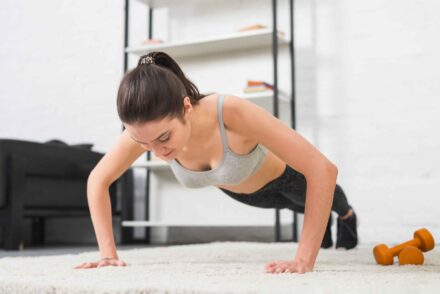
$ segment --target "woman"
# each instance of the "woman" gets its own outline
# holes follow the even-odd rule
[[[301,136],[265,110],[246,100],[234,96],[214,94],[202,96],[194,84],[187,79],[178,65],[170,56],[162,52],[153,52],[141,57],[137,67],[126,73],[120,84],[117,100],[118,114],[125,127],[117,142],[92,171],[88,180],[88,200],[92,219],[102,259],[96,262],[84,263],[75,268],[91,268],[111,265],[123,267],[126,263],[118,259],[112,230],[111,213],[108,188],[143,153],[148,150],[169,163],[179,182],[188,187],[196,188],[212,185],[216,186],[234,199],[253,206],[264,208],[287,208],[304,213],[304,224],[296,255],[290,260],[267,263],[265,269],[267,273],[290,272],[302,273],[312,271],[320,248],[332,247],[331,230],[331,208],[339,214],[336,247],[351,249],[357,245],[356,217],[341,188],[336,183],[337,167]]]

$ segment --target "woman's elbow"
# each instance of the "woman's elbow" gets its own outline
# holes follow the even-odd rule
[[[87,180],[87,190],[90,191],[95,189],[99,187],[99,188],[104,187],[109,187],[110,185],[111,184],[107,184],[107,182],[102,175],[99,174],[96,169],[93,169],[90,173]]]
[[[326,159],[325,160],[321,160],[315,161],[315,163],[309,167],[309,168],[304,174],[308,182],[309,181],[320,181],[324,180],[335,181],[336,183],[336,179],[338,174],[338,170],[337,166],[330,161]]]
[[[97,177],[95,169],[93,169],[90,173],[87,179],[87,185],[88,187],[92,185],[96,182],[98,177]]]
[[[336,181],[336,179],[338,175],[338,169],[336,165],[330,161],[327,161],[324,166],[324,168],[323,168],[326,174],[330,177],[334,178]]]

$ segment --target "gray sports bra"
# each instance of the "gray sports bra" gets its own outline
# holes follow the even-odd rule
[[[243,155],[236,154],[229,148],[225,128],[223,122],[222,112],[223,100],[223,95],[220,95],[218,101],[218,117],[223,147],[223,157],[221,163],[217,168],[206,171],[194,171],[187,169],[174,159],[169,162],[174,174],[180,183],[185,186],[191,188],[200,188],[213,185],[237,185],[241,183],[258,169],[262,163],[268,151],[259,143],[250,153]]]

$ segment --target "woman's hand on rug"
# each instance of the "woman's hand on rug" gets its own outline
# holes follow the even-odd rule
[[[301,262],[287,260],[289,261],[281,260],[277,260],[279,261],[274,261],[265,265],[265,269],[267,273],[299,273],[301,274],[312,271],[313,267]]]
[[[124,261],[116,259],[110,259],[112,260],[107,259],[105,260],[101,260],[97,262],[85,262],[73,268],[76,269],[86,269],[103,267],[108,266],[125,266],[127,265]]]

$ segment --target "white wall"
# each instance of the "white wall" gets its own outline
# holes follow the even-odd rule
[[[0,45],[0,137],[17,138],[43,142],[56,137],[70,143],[94,142],[96,150],[105,150],[113,143],[121,128],[117,116],[115,105],[116,90],[123,70],[123,1],[20,1],[5,0],[0,2],[0,27],[2,38]]]
[[[440,124],[438,95],[440,72],[436,65],[440,63],[438,31],[440,24],[437,14],[440,8],[438,1],[400,1],[296,0],[296,13],[298,130],[323,151],[339,168],[339,179],[360,217],[360,237],[362,242],[395,242],[409,238],[413,229],[426,226],[438,237],[440,230],[438,191],[440,187],[439,157],[436,152],[440,142],[436,126]],[[100,151],[108,150],[120,131],[115,106],[116,91],[122,73],[123,1],[68,1],[44,2],[4,0],[0,5],[0,28],[3,39],[0,45],[0,136],[42,141],[57,137],[70,143],[93,142]],[[243,222],[273,223],[273,212],[249,207],[233,201],[214,189],[189,190],[178,186],[169,172],[161,172],[153,178],[152,216],[167,220],[230,223]],[[269,1],[232,1],[224,0],[160,11],[156,18],[155,37],[178,40],[228,33],[248,24],[259,23],[271,26]],[[272,74],[269,51],[260,49],[244,53],[232,53],[179,60],[183,69],[202,91],[237,93],[248,78],[271,80]],[[132,22],[130,44],[139,44],[146,35],[146,8],[136,1],[131,1]],[[284,48],[280,57],[281,88],[289,90],[287,53]],[[286,1],[280,1],[280,28],[288,33]],[[286,112],[281,116],[288,124]],[[131,67],[137,58],[131,57]]]
[[[440,91],[440,70],[437,66],[440,62],[438,31],[440,23],[436,13],[440,8],[439,1],[335,1],[316,1],[314,8],[316,53],[317,108],[316,115],[317,143],[340,167],[340,181],[345,187],[359,213],[361,223],[360,232],[362,241],[394,241],[407,239],[413,230],[422,227],[430,228],[438,239],[440,231],[439,204],[440,176],[438,148],[440,144],[440,137],[438,133],[440,104],[438,98]]]

